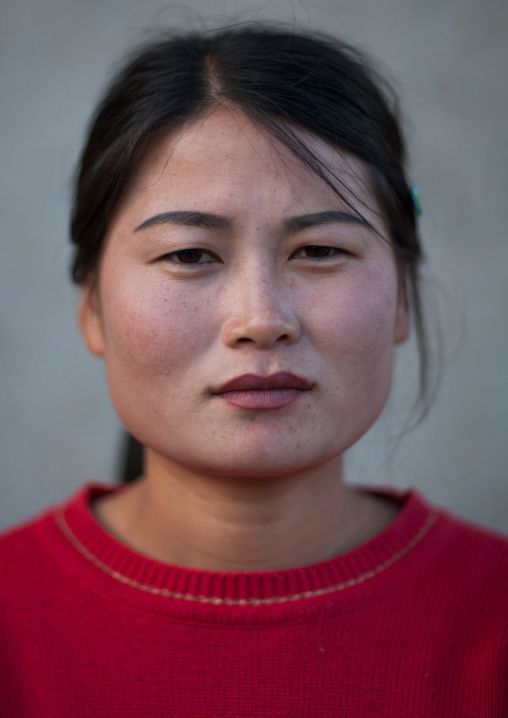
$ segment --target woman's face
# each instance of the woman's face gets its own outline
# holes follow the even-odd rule
[[[159,142],[147,157],[110,226],[100,267],[98,290],[84,290],[80,316],[82,330],[91,351],[104,357],[113,404],[126,427],[143,443],[167,459],[194,470],[225,476],[274,476],[309,469],[336,458],[366,432],[381,412],[389,392],[394,344],[404,340],[409,329],[404,297],[400,291],[392,248],[287,150],[279,147],[237,110],[220,109]],[[366,170],[352,157],[342,156],[315,139],[313,146],[349,189],[350,201],[384,238],[388,235],[369,187]]]

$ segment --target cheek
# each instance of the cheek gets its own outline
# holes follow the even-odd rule
[[[394,302],[389,294],[382,292],[360,292],[356,295],[351,295],[343,308],[344,312],[346,329],[344,340],[350,352],[354,354],[358,354],[366,357],[370,355],[374,359],[381,352],[388,349],[390,353],[393,346]]]
[[[321,335],[325,342],[322,351],[329,358],[324,364],[330,390],[327,400],[329,408],[330,425],[335,427],[336,435],[342,437],[342,451],[356,442],[372,425],[380,415],[389,396],[392,380],[394,335],[393,335],[396,306],[396,293],[384,282],[374,279],[369,283],[352,284],[345,293],[335,297],[335,307],[330,306],[328,328],[322,327]]]
[[[169,288],[162,282],[131,282],[121,285],[105,299],[106,315],[106,363],[114,364],[115,368],[161,374],[166,374],[188,365],[192,358],[201,353],[209,338],[212,322],[204,304],[184,290],[183,285]]]
[[[313,309],[309,324],[313,327],[313,333],[325,353],[331,358],[331,363],[343,376],[346,372],[349,380],[355,384],[362,382],[375,388],[376,381],[387,377],[389,382],[391,375],[394,338],[394,326],[397,300],[395,283],[387,283],[384,277],[379,278],[375,273],[368,280],[343,282],[336,292],[330,291],[326,297],[312,303]]]
[[[362,353],[371,346],[392,346],[394,339],[394,327],[397,299],[395,282],[387,282],[384,277],[379,277],[374,273],[358,282],[354,276],[348,281],[341,283],[336,292],[330,291],[327,296],[313,302],[316,322],[322,325],[326,323],[334,340],[338,340],[345,350],[355,353]]]

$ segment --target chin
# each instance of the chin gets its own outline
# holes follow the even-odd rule
[[[299,443],[296,439],[285,442],[265,442],[261,445],[251,441],[249,446],[230,445],[210,447],[208,451],[204,445],[198,454],[194,451],[188,455],[162,450],[154,450],[171,463],[205,475],[235,478],[276,478],[311,470],[340,456],[342,447],[336,446],[305,446],[304,442]]]

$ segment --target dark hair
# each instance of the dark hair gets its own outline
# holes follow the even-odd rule
[[[359,51],[338,40],[324,35],[285,31],[268,25],[248,25],[207,33],[193,33],[167,37],[138,49],[114,79],[92,119],[88,138],[79,165],[70,233],[76,248],[71,273],[76,283],[88,283],[96,278],[104,239],[108,224],[149,145],[162,134],[166,134],[221,104],[237,107],[255,123],[288,148],[347,202],[338,180],[305,143],[300,130],[310,133],[333,147],[350,153],[363,160],[371,174],[373,189],[388,226],[398,268],[412,310],[420,357],[420,401],[426,397],[427,356],[419,284],[419,271],[422,255],[417,229],[415,206],[405,173],[405,149],[398,119],[397,103],[392,91]]]

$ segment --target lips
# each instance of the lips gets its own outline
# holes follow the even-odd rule
[[[269,376],[261,376],[253,374],[246,374],[235,378],[222,385],[214,394],[229,404],[244,409],[274,409],[281,408],[292,402],[304,393],[312,388],[312,384],[306,379],[288,372],[279,372]]]

